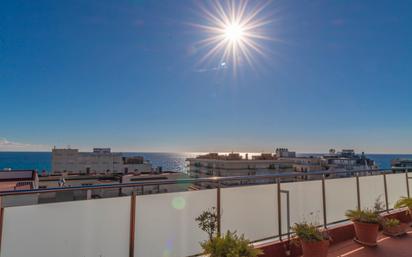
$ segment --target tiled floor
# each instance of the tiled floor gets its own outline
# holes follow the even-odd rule
[[[393,257],[412,257],[412,230],[409,230],[407,235],[397,238],[392,238],[382,235],[381,234],[378,240],[378,246],[374,247],[365,247],[352,241],[353,240],[343,242],[332,246],[329,250],[328,257]]]

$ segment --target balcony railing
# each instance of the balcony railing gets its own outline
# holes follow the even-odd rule
[[[397,199],[402,196],[410,196],[408,169],[391,170],[339,171],[333,172],[323,171],[304,174],[319,180],[312,180],[282,183],[282,180],[303,176],[298,173],[267,175],[206,178],[139,182],[123,184],[112,184],[104,185],[1,192],[0,197],[3,203],[0,214],[0,257],[40,256],[45,257],[104,257],[109,256],[124,257],[128,256],[145,257],[178,257],[195,255],[201,252],[199,243],[208,237],[197,226],[195,219],[202,211],[216,206],[219,216],[218,229],[223,232],[227,230],[236,231],[243,234],[252,241],[258,241],[272,239],[284,239],[290,236],[289,225],[304,220],[317,222],[327,228],[335,224],[346,220],[344,214],[347,209],[360,208],[372,208],[379,196],[386,210],[390,210]],[[91,192],[97,190],[114,190],[128,190],[133,193],[128,196],[91,200],[75,201],[7,207],[6,201],[22,201],[26,198],[35,199],[39,194],[60,193],[71,191]],[[206,183],[216,185],[211,189],[142,195],[136,195],[136,189],[145,186],[189,185]],[[272,183],[253,185],[225,187],[226,182],[241,181],[260,181],[264,179]],[[341,178],[332,177],[349,174],[353,176]]]

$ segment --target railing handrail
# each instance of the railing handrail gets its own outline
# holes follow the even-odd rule
[[[86,185],[82,186],[46,188],[40,189],[17,190],[0,192],[0,196],[23,195],[41,193],[46,193],[83,190],[110,189],[115,189],[132,187],[162,185],[183,184],[209,182],[215,183],[228,181],[241,180],[249,180],[270,179],[277,180],[275,179],[308,176],[323,176],[337,174],[356,174],[368,172],[372,172],[389,173],[395,171],[407,171],[409,168],[391,168],[389,169],[376,169],[354,170],[324,171],[316,171],[301,173],[303,172],[292,172],[275,174],[255,175],[240,176],[218,177],[191,178],[183,179],[176,179],[170,180],[168,179],[152,181],[145,181],[125,183],[113,184]]]

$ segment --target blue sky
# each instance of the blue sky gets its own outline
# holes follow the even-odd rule
[[[200,1],[178,0],[147,1],[143,0],[83,1],[36,1],[4,0],[0,10],[0,150],[44,150],[54,145],[78,147],[85,150],[95,146],[109,146],[118,151],[269,151],[278,146],[285,146],[301,152],[325,152],[330,148],[354,148],[360,151],[384,153],[412,153],[412,5],[412,1],[340,0],[272,1],[264,11],[275,21],[263,28],[267,36],[278,39],[262,42],[266,56],[254,55],[255,65],[238,64],[237,75],[230,69],[215,69],[221,61],[214,57],[199,66],[199,60],[207,51],[197,45],[204,36],[203,31],[189,24],[207,22],[199,11]]]

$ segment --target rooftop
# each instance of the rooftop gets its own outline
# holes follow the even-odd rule
[[[365,247],[360,245],[356,243],[352,240],[348,240],[337,244],[331,247],[329,251],[328,257],[410,257],[412,250],[412,231],[410,228],[406,235],[398,238],[393,238],[380,234],[377,247]]]

